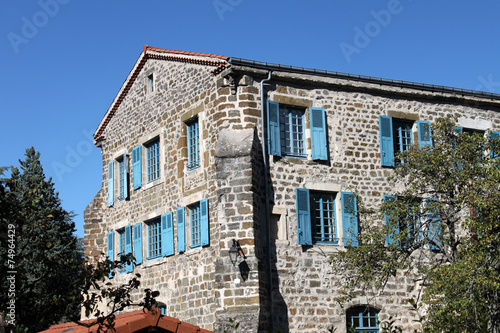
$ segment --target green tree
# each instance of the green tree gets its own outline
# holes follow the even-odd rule
[[[416,145],[398,156],[399,163],[390,181],[395,189],[401,189],[386,197],[380,207],[365,207],[358,197],[360,225],[359,246],[351,248],[332,257],[332,267],[344,276],[344,297],[338,297],[341,303],[360,293],[384,289],[388,281],[402,272],[424,286],[419,298],[412,302],[417,310],[424,309],[426,314],[422,319],[424,331],[438,332],[500,332],[500,158],[496,158],[500,142],[494,133],[462,133],[451,119],[438,119],[432,126],[433,147],[420,147]]]

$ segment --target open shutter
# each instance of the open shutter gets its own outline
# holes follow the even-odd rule
[[[130,224],[125,227],[125,254],[128,254],[132,253],[132,232]],[[129,273],[133,271],[133,264],[131,261],[130,263],[125,265],[125,272]]]
[[[113,206],[114,202],[114,161],[110,161],[108,164],[108,207]]]
[[[309,190],[307,189],[296,188],[296,199],[297,221],[298,243],[302,245],[312,245],[311,217],[310,214],[310,203]]]
[[[392,125],[392,117],[386,116],[379,116],[380,145],[381,153],[381,165],[384,166],[395,167],[394,158],[393,130]]]
[[[497,142],[500,137],[500,132],[497,131],[491,132],[490,136],[490,140],[495,140],[492,142],[490,141],[490,155],[491,159],[494,159],[498,157],[500,153],[500,146],[499,144],[495,142],[496,140]]]
[[[312,108],[308,108],[310,112],[311,136],[312,160],[327,160],[328,158],[327,142],[326,119],[325,112],[323,108]]]
[[[391,245],[395,245],[394,235],[395,236],[399,236],[399,226],[392,226],[394,227],[388,231],[390,231],[386,236],[386,242],[387,246]],[[384,201],[386,202],[391,201],[396,199],[396,197],[391,195],[384,195]],[[390,226],[390,214],[386,213],[385,214],[385,224],[386,226]]]
[[[174,254],[174,237],[173,228],[172,213],[170,212],[165,214],[161,215],[161,244],[162,256],[168,256]]]
[[[417,121],[418,138],[419,146],[420,148],[428,146],[432,146],[432,142],[431,131],[430,122],[428,121]]]
[[[209,225],[208,204],[208,199],[204,199],[200,201],[200,211],[201,237],[201,246],[209,245]]]
[[[135,261],[136,265],[141,264],[143,260],[142,238],[142,225],[143,224],[139,223],[134,226],[133,234],[134,236],[134,253]]]
[[[132,154],[133,176],[133,185],[134,191],[142,186],[142,174],[141,153],[141,147],[140,145],[132,149]]]
[[[123,155],[123,162],[124,168],[123,179],[124,189],[123,198],[124,200],[129,198],[128,185],[128,171],[127,160],[127,156],[126,151]]]
[[[358,228],[357,207],[356,198],[353,193],[349,192],[341,192],[342,217],[343,239],[343,246],[358,246]]]
[[[281,146],[280,133],[279,110],[279,103],[271,101],[267,101],[267,117],[268,131],[267,135],[268,145],[269,154],[272,155],[281,156]]]
[[[435,198],[426,199],[425,206],[426,204],[426,211],[428,219],[427,224],[428,233],[429,247],[432,250],[439,250],[440,239],[441,234],[440,227],[440,218],[437,211],[436,212],[436,207],[431,206],[433,202],[437,202],[439,200]]]
[[[108,233],[107,238],[108,239],[107,250],[108,259],[113,262],[114,262],[114,231],[112,231]],[[109,279],[113,277],[113,271],[110,271],[109,275]]]
[[[177,242],[178,252],[180,253],[185,252],[185,207],[181,207],[177,209]]]

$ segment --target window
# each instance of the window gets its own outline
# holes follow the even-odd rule
[[[298,243],[302,245],[324,244],[331,245],[339,245],[339,223],[342,231],[342,241],[344,246],[357,246],[358,223],[357,219],[356,198],[352,193],[348,192],[339,192],[341,193],[312,191],[308,189],[296,188],[296,195],[297,222],[298,234]],[[340,218],[336,218],[338,213],[336,207],[340,203]]]
[[[146,157],[147,165],[146,163],[147,179],[148,183],[152,182],[160,178],[160,156],[159,143],[159,139],[157,139],[145,145],[146,149]]]
[[[132,226],[128,225],[126,227],[117,231],[118,235],[119,243],[119,251],[118,256],[125,255],[132,253],[132,242],[131,227]],[[126,264],[120,269],[120,273],[126,272],[126,273],[134,271],[133,270],[133,266],[132,262]]]
[[[112,231],[108,233],[107,238],[107,255],[109,260],[113,262],[114,260],[114,231]],[[114,272],[112,271],[110,271],[109,276],[109,278],[112,278],[114,276]]]
[[[269,154],[279,156],[307,157],[305,131],[305,109],[291,106],[286,106],[272,101],[268,101],[267,108],[267,135]],[[311,128],[311,156],[313,160],[328,160],[328,155],[326,133],[326,122],[324,108],[309,108]]]
[[[161,229],[161,223],[160,219],[156,219],[148,224],[148,259],[153,259],[159,257],[161,254],[161,232],[160,227]]]
[[[115,190],[115,174],[119,175],[117,181],[118,193],[118,200],[121,201],[128,199],[128,186],[127,163],[127,155],[125,151],[123,154],[116,159],[117,171],[114,170],[115,166],[115,161],[113,160],[108,163],[108,207],[114,206]]]
[[[378,320],[378,316],[379,310],[368,306],[356,306],[348,309],[346,314],[348,333],[352,330],[356,332],[379,332]]]
[[[188,206],[189,211],[190,225],[191,248],[195,248],[209,244],[209,235],[208,231],[209,227],[208,222],[208,201],[209,200],[205,199],[201,201],[192,205]]]
[[[413,130],[414,122],[410,121],[398,119],[387,116],[379,116],[379,123],[381,151],[381,162],[382,166],[394,167],[398,161],[395,158],[395,154],[404,152],[410,148],[413,143]],[[416,126],[418,134],[418,143],[421,148],[429,146],[432,146],[430,122],[426,121],[417,121]]]
[[[187,128],[188,146],[188,170],[193,170],[199,167],[199,128],[198,119],[194,119],[186,123]]]
[[[148,88],[148,92],[150,93],[154,92],[154,74],[150,74],[149,76],[148,74],[147,80]]]
[[[166,315],[167,313],[167,309],[165,304],[159,304],[158,307],[159,311],[160,309],[160,314],[162,315]]]
[[[122,157],[118,160],[118,186],[119,192],[118,199],[121,201],[125,199],[125,195],[126,187],[125,183],[126,181],[126,159]]]
[[[490,143],[490,158],[493,159],[497,158],[499,155],[500,148],[499,144],[500,140],[500,132],[496,131],[494,131],[490,133],[489,141]]]

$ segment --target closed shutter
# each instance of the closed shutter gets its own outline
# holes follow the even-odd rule
[[[133,185],[134,191],[142,186],[142,174],[141,153],[141,147],[140,145],[132,149],[132,154],[133,176]]]
[[[392,245],[396,245],[395,242],[394,238],[399,238],[399,226],[395,226],[393,225],[391,229],[390,227],[386,236],[386,242],[387,246]],[[385,224],[387,227],[391,226],[390,215],[391,214],[385,213]],[[390,195],[384,195],[384,201],[387,202],[397,199],[394,196]]]
[[[343,246],[358,246],[358,228],[357,207],[356,198],[354,194],[349,192],[341,192],[342,217],[343,239]]]
[[[379,129],[380,133],[381,165],[384,166],[395,167],[394,158],[393,130],[392,127],[392,117],[384,116],[379,116]]]
[[[427,223],[429,246],[430,250],[439,250],[441,242],[441,233],[440,218],[436,207],[432,207],[439,201],[435,198],[426,199],[425,206],[426,204],[426,212],[428,220]]]
[[[136,265],[141,264],[143,260],[142,238],[142,225],[143,224],[139,223],[134,226],[133,234],[134,236],[134,253],[135,261]]]
[[[108,259],[113,262],[114,262],[114,231],[112,231],[108,233],[107,238],[108,239],[107,250]],[[110,271],[109,276],[109,278],[112,278],[114,276],[113,271]]]
[[[180,253],[185,252],[185,207],[181,207],[177,209],[177,242],[178,252]]]
[[[420,148],[430,146],[428,147],[432,146],[432,142],[431,131],[430,122],[428,121],[417,121],[418,138],[419,146]]]
[[[114,172],[113,174],[114,168],[114,161],[110,161],[108,164],[108,207],[113,206],[114,202]]]
[[[208,203],[208,199],[204,199],[200,201],[200,215],[201,237],[201,246],[204,246],[209,245],[209,222]]]
[[[326,121],[325,112],[323,108],[310,108],[311,139],[312,157],[313,160],[328,160],[327,140]]]
[[[310,212],[310,207],[309,190],[307,189],[296,188],[296,199],[297,221],[298,243],[302,245],[312,245],[311,217]]]
[[[125,254],[131,254],[132,252],[132,232],[130,224],[125,227]],[[129,273],[133,271],[133,265],[132,260],[131,262],[126,264],[125,267],[125,272]]]
[[[269,154],[272,155],[281,156],[281,146],[280,133],[279,110],[279,103],[268,101],[267,106],[268,111],[267,114],[268,131],[267,135]]]
[[[161,216],[161,244],[162,256],[169,256],[174,254],[174,242],[173,221],[172,212],[167,213]]]

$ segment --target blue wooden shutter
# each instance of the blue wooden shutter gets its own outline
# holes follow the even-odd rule
[[[143,260],[142,238],[142,225],[143,224],[139,223],[134,226],[133,235],[134,233],[134,253],[135,261],[136,265],[141,264]]]
[[[392,117],[386,116],[379,116],[380,145],[381,153],[381,165],[384,166],[395,167],[394,158],[393,130],[392,125]]]
[[[108,207],[113,206],[114,202],[114,161],[110,161],[108,165]]]
[[[123,160],[124,170],[123,179],[124,189],[123,198],[124,200],[129,198],[128,185],[128,173],[127,160],[127,156],[126,151],[123,155]]]
[[[343,246],[358,246],[358,228],[357,207],[356,198],[354,194],[350,192],[341,192],[342,217],[343,237]]]
[[[132,253],[132,232],[130,224],[125,227],[125,254],[129,254]],[[131,261],[130,264],[126,264],[125,267],[125,272],[129,273],[133,271],[133,264]]]
[[[313,108],[309,108],[310,114],[311,139],[312,159],[315,160],[328,160],[327,140],[326,119],[325,112],[323,108]]]
[[[170,212],[165,214],[161,215],[161,255],[165,256],[174,255],[174,237],[173,228],[172,213]]]
[[[394,245],[394,237],[392,236],[399,236],[399,226],[391,226],[393,227],[389,229],[389,233],[386,236],[386,244],[389,245]],[[386,202],[391,201],[396,199],[396,197],[391,195],[384,195],[384,201]],[[386,213],[385,214],[385,224],[386,226],[390,226],[390,214]]]
[[[271,101],[267,101],[267,108],[268,110],[267,115],[268,131],[267,135],[269,154],[272,155],[281,156],[281,146],[280,133],[279,110],[279,103]]]
[[[310,214],[310,203],[309,190],[307,189],[296,188],[296,201],[297,219],[297,223],[298,243],[302,245],[312,245],[311,215]]]
[[[114,262],[114,231],[112,231],[108,233],[107,238],[108,239],[107,250],[108,259],[113,262]],[[109,275],[109,279],[113,277],[113,271],[110,271]]]
[[[419,146],[420,148],[428,146],[432,146],[432,142],[431,131],[430,122],[428,121],[417,121],[418,138]]]
[[[494,159],[498,157],[500,153],[500,145],[494,142],[491,142],[491,140],[493,140],[498,141],[498,140],[500,137],[500,132],[496,131],[490,133],[490,155],[491,159]]]
[[[177,242],[178,252],[180,253],[185,252],[185,207],[181,207],[177,209]]]
[[[208,199],[204,199],[200,201],[200,215],[201,237],[201,246],[209,245],[209,222],[208,203]]]
[[[133,178],[133,185],[134,191],[142,186],[142,174],[141,153],[141,147],[140,145],[132,149],[132,156]]]
[[[440,218],[437,212],[436,213],[436,208],[429,207],[433,202],[437,202],[439,200],[436,198],[428,198],[425,203],[426,205],[426,211],[428,219],[427,224],[428,232],[429,248],[432,250],[439,250],[440,238],[441,234],[440,229]]]

